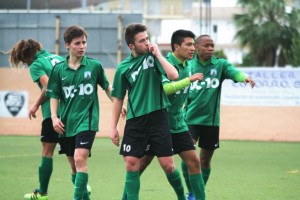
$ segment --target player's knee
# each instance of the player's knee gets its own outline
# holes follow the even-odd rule
[[[201,167],[204,168],[209,168],[210,166],[210,159],[201,159]]]
[[[163,165],[161,165],[163,170],[164,170],[165,173],[169,174],[174,172],[175,170],[175,164],[172,162],[168,162],[170,163],[166,163]]]
[[[129,171],[139,171],[140,169],[140,160],[135,158],[129,158],[129,157],[125,159],[126,165],[126,170]]]
[[[200,159],[193,159],[191,160],[186,162],[186,164],[188,168],[190,173],[194,174],[196,173],[200,173]]]

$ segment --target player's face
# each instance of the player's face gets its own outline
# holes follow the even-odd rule
[[[66,43],[66,47],[69,51],[70,56],[75,57],[83,57],[83,56],[85,53],[87,47],[86,36],[82,35],[84,36],[77,37],[72,39],[71,43]]]
[[[146,31],[136,34],[135,37],[134,44],[131,45],[132,53],[133,51],[134,56],[138,56],[143,54],[148,53],[149,49],[149,37]]]
[[[212,56],[214,52],[214,43],[210,36],[203,36],[198,42],[196,46],[197,52],[198,52],[198,56],[200,60],[209,60]]]
[[[190,37],[186,37],[182,43],[180,44],[182,45],[175,44],[175,49],[174,53],[178,59],[182,60],[183,61],[188,59],[192,59],[194,55],[195,50],[195,46],[194,39]]]

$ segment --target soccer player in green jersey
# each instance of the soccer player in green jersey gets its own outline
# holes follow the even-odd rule
[[[200,160],[203,178],[206,185],[206,183],[210,175],[212,158],[215,149],[219,148],[219,137],[220,115],[220,104],[221,88],[222,82],[226,79],[230,79],[236,82],[250,83],[251,87],[253,88],[255,84],[254,80],[251,77],[237,69],[225,59],[219,59],[214,56],[214,42],[209,35],[202,35],[197,38],[196,46],[197,56],[191,61],[192,74],[199,73],[203,73],[204,77],[204,81],[195,81],[190,88],[186,108],[186,114],[185,118],[195,143],[198,141],[198,144],[200,148]]]
[[[61,151],[67,155],[75,163],[76,169],[76,174],[71,175],[74,182],[74,195],[73,200],[83,200],[87,191],[88,174],[87,169],[87,161],[91,153],[92,146],[95,138],[95,135],[99,128],[99,106],[97,90],[98,85],[103,89],[110,100],[112,100],[110,95],[111,87],[108,81],[104,70],[101,63],[97,60],[92,59],[85,56],[85,52],[87,47],[87,33],[84,28],[77,26],[71,26],[64,31],[64,41],[69,53],[65,61],[56,65],[52,71],[46,93],[51,99],[50,101],[52,118],[54,129],[62,136]],[[58,107],[61,109],[60,118],[56,115]],[[62,103],[63,105],[59,107],[57,103]]]
[[[147,31],[147,27],[142,24],[136,23],[128,25],[125,30],[125,39],[127,44],[131,51],[130,56],[121,62],[118,66],[114,77],[113,88],[111,95],[114,97],[111,131],[111,137],[112,141],[116,146],[120,146],[119,139],[119,134],[117,126],[123,103],[126,92],[128,92],[126,123],[120,153],[124,157],[126,168],[126,175],[125,186],[128,200],[135,200],[139,199],[140,182],[140,160],[144,155],[146,147],[149,142],[162,168],[165,172],[168,180],[173,187],[179,200],[184,200],[185,196],[182,183],[179,172],[175,166],[173,156],[171,135],[169,133],[169,124],[166,110],[170,104],[162,87],[162,74],[166,74],[170,80],[174,80],[178,78],[178,72],[161,54],[156,44],[150,43]]]
[[[189,193],[187,198],[188,200],[192,199],[203,200],[205,199],[205,187],[201,173],[200,162],[191,136],[188,131],[188,127],[184,119],[184,112],[183,107],[188,95],[188,90],[191,82],[203,80],[203,74],[197,73],[191,76],[191,69],[188,60],[193,58],[195,49],[194,44],[195,44],[194,40],[195,36],[193,32],[181,29],[172,33],[171,42],[172,53],[168,53],[167,59],[172,65],[176,67],[179,73],[179,77],[174,81],[170,81],[164,74],[162,79],[164,92],[167,94],[171,105],[168,109],[169,122],[170,126],[170,131],[172,138],[174,154],[178,154],[187,165],[188,173],[184,174],[185,181],[187,182]],[[152,150],[151,145],[148,145],[144,155],[141,160],[140,175],[144,171],[151,162],[155,155]],[[126,199],[126,193],[123,194],[123,199]]]
[[[173,148],[174,154],[178,154],[186,164],[188,169],[188,173],[184,174],[185,181],[187,182],[189,193],[187,199],[189,200],[194,199],[201,200],[205,200],[205,187],[201,173],[200,165],[200,161],[196,151],[196,149],[191,136],[188,131],[188,127],[184,119],[184,112],[183,107],[188,95],[188,90],[191,82],[203,80],[203,74],[197,73],[191,76],[191,72],[190,65],[188,61],[193,58],[195,49],[194,44],[195,44],[194,40],[195,36],[194,33],[188,30],[184,30],[180,29],[172,33],[171,42],[172,53],[168,53],[167,59],[172,65],[176,67],[179,73],[179,78],[174,81],[170,81],[164,74],[162,79],[164,92],[167,94],[171,105],[168,109],[169,122],[170,126],[170,131],[172,138]],[[140,174],[144,173],[143,172],[153,159],[155,155],[152,150],[151,145],[148,145],[144,155],[141,160]],[[122,200],[126,199],[126,194],[124,191]]]
[[[36,113],[41,105],[43,119],[41,132],[42,152],[42,156],[40,165],[38,169],[39,179],[40,184],[38,189],[35,189],[33,193],[27,194],[23,197],[28,200],[32,199],[47,200],[48,198],[47,193],[51,175],[53,170],[53,155],[56,145],[59,141],[58,135],[53,128],[51,117],[50,108],[50,99],[44,96],[48,82],[48,78],[54,65],[64,60],[65,59],[57,55],[52,54],[48,52],[42,48],[42,44],[35,40],[31,39],[26,40],[22,39],[14,45],[9,52],[10,56],[9,61],[11,66],[14,67],[19,68],[23,66],[29,66],[30,74],[33,81],[37,84],[41,91],[34,104],[29,111],[28,115],[30,119],[32,118],[36,118]]]
[[[205,187],[201,173],[200,161],[199,161],[193,141],[184,118],[184,113],[183,106],[186,101],[190,84],[195,81],[200,81],[204,78],[202,73],[196,73],[192,75],[188,60],[192,59],[195,51],[194,42],[195,35],[191,31],[185,30],[177,30],[172,34],[171,41],[172,53],[169,53],[167,59],[172,64],[179,70],[179,78],[175,81],[171,82],[166,78],[163,80],[164,84],[164,90],[168,96],[171,105],[168,109],[170,128],[170,132],[172,136],[174,154],[178,154],[182,159],[183,163],[186,164],[188,171],[184,176],[189,193],[187,197],[188,200],[196,199],[197,200],[205,200]]]

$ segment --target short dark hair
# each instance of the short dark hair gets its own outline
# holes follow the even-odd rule
[[[64,39],[65,43],[71,43],[71,42],[74,38],[83,36],[83,35],[87,37],[87,33],[84,28],[78,25],[73,25],[75,26],[71,26],[67,28],[64,32]]]
[[[128,44],[132,44],[134,43],[134,39],[135,35],[141,32],[147,31],[147,27],[145,25],[138,23],[132,23],[128,25],[125,29],[125,40],[128,46],[130,45]]]
[[[189,37],[193,38],[194,40],[195,36],[195,35],[192,31],[180,29],[174,32],[173,33],[171,39],[171,45],[172,51],[175,51],[175,49],[174,45],[176,44],[181,45],[184,40],[184,38]]]
[[[204,34],[202,35],[201,35],[196,39],[196,43],[198,43],[200,40],[201,39],[205,37],[212,37],[210,35]]]

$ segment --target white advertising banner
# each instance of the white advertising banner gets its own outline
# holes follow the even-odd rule
[[[0,91],[0,117],[4,118],[17,117],[27,117],[28,103],[28,92],[26,91]]]
[[[245,85],[244,83],[235,83],[230,80],[225,80],[222,85],[221,104],[226,105],[235,106],[233,105],[242,106],[300,106],[300,69],[286,68],[241,68],[239,69],[251,76],[255,80],[256,84],[252,90],[249,84]]]

